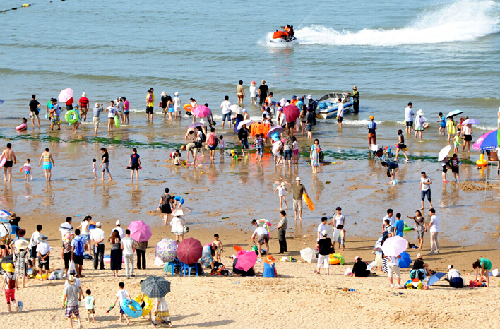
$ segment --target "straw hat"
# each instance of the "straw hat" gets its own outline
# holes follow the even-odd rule
[[[2,265],[1,265],[4,270],[5,271],[10,273],[14,273],[15,271],[14,267],[12,263],[2,263]]]
[[[267,81],[263,79],[261,82],[263,84],[267,83],[265,82]]]
[[[422,116],[424,113],[422,109],[420,109],[417,111],[417,115],[419,116]]]
[[[296,177],[295,181],[296,180],[297,181],[301,181],[300,177]]]
[[[29,245],[29,241],[22,239],[18,239],[17,241],[16,239],[15,245],[16,249],[21,250],[27,249]]]
[[[68,279],[68,283],[71,285],[75,284],[75,277],[73,275],[69,275]]]

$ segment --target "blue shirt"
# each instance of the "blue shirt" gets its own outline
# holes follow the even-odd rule
[[[82,236],[76,236],[71,242],[71,246],[76,248],[75,249],[74,254],[78,256],[83,256],[84,250],[84,246],[87,242],[87,240]],[[83,248],[83,252],[80,254],[79,254],[75,251],[78,249],[76,249],[78,241],[80,241],[81,240],[83,244],[82,250]]]
[[[369,133],[375,133],[376,124],[375,121],[371,121],[367,123],[367,128],[369,129]]]
[[[397,220],[394,225],[396,230],[395,233],[395,235],[402,237],[403,237],[403,234],[405,225],[404,221],[400,219],[401,220]]]

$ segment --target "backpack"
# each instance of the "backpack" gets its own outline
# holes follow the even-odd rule
[[[16,285],[16,279],[14,279],[14,274],[7,274],[6,276],[8,281],[7,282],[7,289],[15,289]]]
[[[210,134],[208,138],[207,143],[210,146],[214,146],[215,144],[215,136],[212,132],[212,134]]]
[[[74,240],[76,241],[76,244],[74,252],[77,256],[82,256],[84,252],[84,244],[81,237],[80,238],[76,237]]]
[[[202,143],[207,141],[207,136],[206,138],[205,132],[204,134],[202,130],[201,143],[202,141]]]

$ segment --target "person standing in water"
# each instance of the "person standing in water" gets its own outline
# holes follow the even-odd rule
[[[47,182],[51,180],[51,172],[52,168],[55,164],[54,160],[51,153],[49,152],[49,148],[45,148],[45,150],[42,154],[39,161],[39,167],[41,164],[43,160],[43,168],[45,172],[45,175]]]
[[[4,181],[9,181],[10,183],[12,176],[12,170],[13,164],[17,164],[17,159],[15,153],[11,148],[12,148],[11,143],[7,143],[6,147],[7,147],[2,153],[0,157],[0,162],[4,159],[5,159],[4,170]],[[8,174],[8,180],[7,177],[7,172]]]
[[[109,156],[108,152],[106,148],[101,148],[102,156],[102,161],[100,165],[101,168],[102,166],[102,176],[101,181],[104,181],[105,172],[107,172],[109,177],[109,181],[113,180],[110,172],[109,169]]]
[[[414,114],[412,108],[412,102],[409,102],[407,108],[405,108],[405,117],[406,129],[406,133],[408,134],[412,132],[413,120],[413,116]]]
[[[137,154],[137,149],[135,148],[133,148],[133,154],[130,156],[129,165],[128,167],[131,169],[131,183],[133,183],[133,178],[134,172],[135,170],[136,176],[136,181],[138,182],[139,180],[138,175],[138,171],[141,167],[141,164],[140,155]]]
[[[151,118],[151,123],[153,123],[154,103],[155,98],[153,93],[153,89],[151,88],[152,89],[148,90],[148,93],[146,97],[146,108],[147,118],[148,124]]]
[[[369,150],[371,150],[371,144],[376,145],[376,124],[374,120],[374,116],[369,116],[370,122],[367,123],[368,135],[369,146]],[[373,140],[373,144],[372,142]]]
[[[353,89],[353,95],[352,93],[353,102],[353,106],[354,112],[355,114],[359,113],[359,93],[357,89],[357,88],[356,84],[352,89]]]
[[[406,160],[404,161],[408,162],[408,157],[406,151],[406,146],[404,136],[402,130],[400,130],[402,129],[398,130],[398,142],[396,151],[395,160],[397,163],[399,153],[400,151],[404,153]]]
[[[243,104],[243,100],[245,96],[245,94],[243,86],[243,81],[241,80],[239,80],[239,83],[237,87],[237,92],[238,104]]]
[[[35,127],[35,122],[34,124],[35,117],[40,128],[40,121],[39,116],[40,108],[40,104],[36,99],[36,95],[32,95],[32,99],[29,104],[30,111],[30,115],[33,126]]]

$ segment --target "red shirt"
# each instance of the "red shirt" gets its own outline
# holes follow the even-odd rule
[[[88,98],[84,97],[81,97],[79,100],[80,106],[86,108],[88,108],[89,101]]]
[[[67,102],[66,100],[66,105],[72,105],[73,103],[73,97],[71,97]]]

